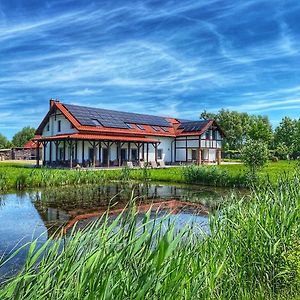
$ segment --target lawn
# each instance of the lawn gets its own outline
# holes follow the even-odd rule
[[[170,182],[184,183],[205,184],[217,186],[247,186],[246,169],[242,164],[224,164],[220,166],[205,166],[175,167],[163,169],[130,169],[126,168],[106,170],[83,170],[79,171],[64,169],[50,169],[46,168],[36,169],[29,166],[21,162],[8,162],[10,163],[0,162],[0,190],[6,191],[10,189],[16,189],[21,190],[26,188],[54,186],[89,184],[99,184],[100,182],[112,180],[146,180]],[[270,162],[264,169],[259,172],[261,179],[270,179],[271,183],[276,184],[279,177],[284,175],[291,176],[295,173],[297,166],[296,161],[281,161],[277,162]]]

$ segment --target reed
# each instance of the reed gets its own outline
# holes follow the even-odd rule
[[[0,299],[149,299],[296,299],[300,294],[299,260],[300,256],[299,245],[300,225],[300,199],[299,178],[295,177],[291,180],[284,178],[279,181],[277,187],[267,185],[240,199],[233,195],[227,199],[227,204],[219,214],[211,215],[209,221],[210,233],[206,234],[196,227],[185,227],[177,232],[168,217],[151,219],[149,210],[140,222],[132,202],[130,213],[119,215],[113,222],[107,216],[83,230],[74,230],[66,241],[63,236],[53,241],[49,241],[38,250],[35,241],[27,246],[28,256],[25,266],[19,274],[3,283],[0,293]]]

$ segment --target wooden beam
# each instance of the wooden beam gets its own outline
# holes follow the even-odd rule
[[[174,162],[176,163],[177,160],[176,155],[177,148],[176,143],[176,138],[175,136],[174,143]]]
[[[102,149],[101,151],[102,148],[101,141],[99,141],[99,154],[98,152],[99,156],[99,163],[100,167],[102,163],[101,154]]]
[[[186,135],[186,164],[188,161],[188,140]]]
[[[93,166],[95,169],[96,163],[96,142],[94,141],[92,145],[93,149]]]
[[[128,159],[126,160],[130,161],[130,155],[131,157],[130,153],[131,154],[130,152],[131,148],[131,144],[129,141],[128,143],[128,150],[127,157]]]
[[[117,144],[118,161],[118,165],[120,168],[121,164],[121,144],[119,141]]]
[[[108,142],[107,145],[107,167],[110,167],[110,142]]]
[[[158,145],[156,142],[154,147],[155,153],[155,160],[157,163],[158,153]]]
[[[66,142],[64,139],[63,144],[63,161],[67,160],[66,159]]]
[[[146,155],[147,159],[147,163],[149,160],[149,143],[147,143],[147,157]]]
[[[41,142],[37,141],[36,156],[36,166],[39,167],[40,159],[40,143]]]
[[[82,166],[84,163],[84,140],[82,140]]]
[[[50,140],[49,144],[50,142],[49,153],[49,162],[51,166],[52,160],[52,143]]]
[[[75,144],[75,159],[77,165],[78,162],[78,142],[76,139]]]

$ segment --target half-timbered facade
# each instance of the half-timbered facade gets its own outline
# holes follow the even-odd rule
[[[190,121],[164,117],[123,112],[66,104],[51,99],[49,111],[38,128],[36,133],[39,137],[35,141],[42,146],[42,165],[72,167],[77,166],[92,167],[124,166],[129,160],[136,166],[141,161],[149,162],[154,161],[163,161],[167,164],[216,162],[220,164],[222,140],[224,134],[222,130],[214,120]]]

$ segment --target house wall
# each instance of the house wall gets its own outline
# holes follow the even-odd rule
[[[59,134],[70,134],[75,133],[78,131],[77,130],[71,127],[71,123],[65,118],[65,116],[60,113],[55,116],[55,114],[53,114],[49,117],[49,121],[46,125],[43,131],[43,136],[51,136]],[[61,130],[59,133],[58,128],[58,121],[61,121]],[[47,129],[49,124],[49,132]]]

